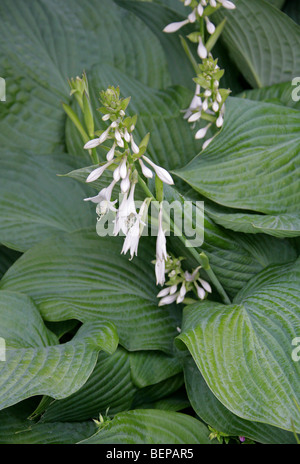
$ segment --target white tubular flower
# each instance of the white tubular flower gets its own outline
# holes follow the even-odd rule
[[[132,260],[135,254],[137,256],[138,247],[140,238],[142,234],[145,223],[143,222],[143,218],[147,205],[147,197],[143,203],[140,209],[139,213],[132,216],[132,220],[133,224],[129,224],[129,226],[126,237],[123,244],[122,253],[126,254],[129,250]]]
[[[201,118],[202,113],[203,112],[199,111],[195,113],[194,113],[188,118],[188,122],[191,123],[191,122],[195,122]]]
[[[153,168],[157,176],[165,183],[169,185],[173,185],[175,183],[174,182],[171,176],[167,170],[157,165],[144,155],[143,154],[143,159]]]
[[[207,147],[212,141],[214,137],[209,138],[211,139],[206,140],[202,146],[202,148],[203,150],[207,148]]]
[[[196,87],[194,96],[191,102],[189,107],[186,112],[184,116],[184,119],[188,119],[192,114],[195,111],[200,111],[202,107],[202,100],[200,96],[199,95],[201,89],[199,84],[197,84]]]
[[[226,0],[218,0],[219,2],[220,3],[221,3],[224,8],[233,10],[234,9],[236,8],[235,4],[230,1]]]
[[[196,20],[196,9],[195,9],[188,15],[188,19],[190,23],[194,23]]]
[[[201,287],[195,282],[194,283],[194,284],[196,288],[198,296],[202,301],[205,297],[205,290]]]
[[[151,178],[153,177],[153,173],[150,168],[149,168],[145,165],[141,159],[139,159],[139,164],[140,164],[143,175],[147,178]]]
[[[202,17],[204,10],[203,6],[202,6],[200,2],[197,7],[197,12],[200,17]]]
[[[191,1],[192,0],[185,0],[184,2],[184,6],[186,6],[190,5]]]
[[[178,297],[179,294],[178,293],[174,293],[176,294],[165,296],[167,297],[163,297],[158,304],[158,306],[162,306],[171,304],[171,303],[175,302]]]
[[[213,23],[211,22],[207,16],[205,16],[206,26],[208,33],[212,35],[215,31],[215,27]]]
[[[206,290],[208,293],[212,293],[212,291],[211,287],[209,283],[203,279],[200,278],[198,279],[205,291]]]
[[[101,143],[99,137],[94,139],[93,139],[89,141],[84,145],[84,149],[92,149],[100,145]]]
[[[110,150],[108,152],[106,156],[106,159],[109,161],[111,161],[114,157],[116,144],[114,143]]]
[[[183,21],[170,23],[170,24],[166,26],[163,30],[163,32],[168,33],[173,33],[177,31],[184,26],[190,22],[189,19]]]
[[[137,144],[135,142],[132,135],[131,136],[131,148],[134,154],[138,154],[139,152],[139,148]]]
[[[98,179],[108,167],[112,164],[114,160],[112,160],[101,166],[93,170],[89,175],[86,180],[86,182],[92,182]]]
[[[128,128],[125,128],[124,133],[124,138],[127,143],[131,142],[130,141],[130,135],[127,129]]]
[[[177,285],[175,284],[176,285],[172,285],[170,288],[170,293],[169,291],[170,295],[174,295],[172,294],[176,293],[177,289]]]
[[[198,56],[202,59],[206,59],[208,54],[207,50],[205,46],[202,41],[201,37],[199,37],[199,43],[197,49]]]
[[[205,137],[208,130],[211,125],[211,123],[209,124],[205,127],[200,129],[196,132],[195,137],[197,139],[201,139]]]
[[[108,114],[105,114],[102,118],[103,121],[107,121],[110,117],[110,116],[109,112]]]
[[[156,280],[157,284],[164,285],[165,281],[165,262],[167,258],[166,241],[165,232],[164,234],[162,223],[162,202],[160,208],[158,219],[158,233],[156,243],[156,259],[155,268]]]
[[[125,156],[121,163],[120,162],[119,169],[120,177],[123,179],[125,179],[127,175],[127,157]]]
[[[111,197],[113,189],[116,183],[115,181],[112,181],[110,185],[109,186],[102,189],[99,193],[99,194],[93,197],[85,198],[84,201],[91,201],[94,203],[99,203],[104,200],[109,201],[111,200]],[[117,199],[116,201],[113,203],[116,203]]]
[[[216,125],[219,129],[220,128],[223,126],[224,120],[223,116],[221,115],[217,118],[216,123]]]
[[[216,6],[217,8],[217,4],[216,0],[210,0],[210,5],[215,8]]]
[[[212,109],[215,113],[216,112],[219,110],[219,105],[217,101],[214,101],[212,105]]]
[[[161,298],[166,296],[169,295],[170,291],[170,287],[166,287],[160,291],[157,295],[157,298]]]
[[[117,182],[119,181],[121,177],[120,174],[120,166],[119,164],[115,170],[114,169],[113,176],[114,180]]]
[[[129,173],[129,171],[124,179],[123,178],[120,185],[121,191],[123,194],[127,192],[128,192],[128,191],[130,187]]]

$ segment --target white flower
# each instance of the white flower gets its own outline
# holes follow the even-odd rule
[[[127,157],[125,156],[119,166],[119,173],[121,178],[124,179],[126,178],[127,174]]]
[[[170,304],[174,302],[175,302],[178,297],[179,294],[178,293],[174,293],[176,294],[165,296],[167,297],[163,297],[158,304],[158,306],[161,306]]]
[[[229,9],[234,9],[236,8],[235,3],[234,5],[231,1],[225,0],[218,0],[219,2],[220,3],[221,3],[224,8]]]
[[[165,283],[165,262],[167,258],[166,241],[165,234],[163,230],[162,217],[163,210],[162,209],[162,202],[161,204],[158,219],[158,233],[156,243],[156,258],[155,269],[157,285],[159,284],[162,285]]]
[[[114,157],[116,144],[114,143],[110,150],[108,152],[106,156],[106,159],[109,161],[111,161]]]
[[[224,120],[223,116],[221,115],[217,118],[216,122],[216,126],[219,128],[223,126]]]
[[[201,37],[199,37],[199,43],[197,49],[198,56],[202,59],[206,59],[208,54],[207,50],[205,46],[202,41]]]
[[[194,122],[200,119],[202,114],[202,111],[198,111],[198,112],[192,114],[188,119],[188,121],[189,123]]]
[[[98,179],[108,167],[112,164],[114,160],[110,160],[110,161],[99,167],[93,170],[89,175],[86,180],[86,182],[92,182]]]
[[[206,140],[202,146],[202,148],[203,150],[207,148],[207,147],[212,141],[214,137],[209,138],[211,139]]]
[[[134,142],[133,136],[131,134],[131,148],[134,154],[138,154],[139,153],[139,149],[138,145]]]
[[[130,181],[129,176],[130,174],[129,171],[124,179],[123,178],[120,185],[121,191],[122,193],[126,193],[129,190],[130,186]]]
[[[185,25],[189,23],[190,22],[189,19],[183,21],[170,23],[170,24],[166,26],[163,30],[163,32],[168,33],[172,33],[177,31]]]
[[[143,154],[143,159],[153,168],[157,176],[165,183],[169,185],[173,185],[175,183],[174,182],[171,176],[167,170],[157,165],[144,155]]]
[[[135,219],[137,215],[134,198],[135,184],[136,183],[132,183],[129,195],[128,197],[128,191],[125,192],[121,203],[117,212],[116,217],[114,221],[114,228],[113,235],[118,235],[121,229],[126,236],[133,223],[134,218]]]
[[[207,30],[209,34],[213,34],[215,32],[215,28],[214,24],[210,21],[208,17],[205,16],[206,26]]]
[[[157,295],[157,298],[161,298],[167,296],[170,292],[170,287],[166,287],[160,291]]]
[[[98,203],[104,200],[110,201],[112,193],[112,191],[116,183],[115,181],[112,181],[110,185],[109,186],[102,189],[99,193],[99,194],[93,197],[85,198],[84,201],[91,201],[94,203]]]
[[[122,253],[126,254],[130,250],[131,259],[133,259],[134,255],[137,255],[139,241],[142,234],[143,228],[145,226],[145,222],[143,220],[144,215],[146,211],[147,205],[147,197],[143,203],[138,214],[135,214],[132,218],[132,223],[129,228],[125,239],[123,244]]]
[[[196,288],[198,296],[202,301],[205,297],[205,290],[201,287],[195,282],[194,283],[194,284]]]
[[[140,164],[143,175],[147,178],[152,178],[153,176],[153,172],[146,166],[145,165],[141,159],[139,159],[139,164]]]
[[[198,279],[204,289],[209,293],[213,292],[212,291],[211,287],[209,283],[203,279],[200,278]]]
[[[188,119],[192,114],[195,111],[200,111],[202,107],[202,100],[200,96],[199,97],[200,89],[201,89],[199,84],[197,84],[196,87],[194,96],[191,102],[189,107],[186,112],[184,116],[184,119]]]
[[[204,138],[208,130],[211,125],[212,124],[209,124],[205,127],[200,129],[196,132],[195,137],[196,139],[200,139]]]

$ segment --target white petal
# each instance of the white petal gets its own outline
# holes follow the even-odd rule
[[[169,295],[161,299],[158,305],[158,306],[162,306],[170,304],[176,301],[177,297],[178,297],[178,293],[176,293],[172,295]]]
[[[221,2],[224,8],[225,7],[227,9],[234,9],[236,8],[235,3],[234,5],[231,1],[225,0],[221,0]]]
[[[149,168],[146,166],[145,165],[141,159],[139,159],[139,161],[143,175],[147,178],[151,178],[153,177],[153,173],[150,168]]]
[[[93,139],[88,142],[84,145],[84,149],[91,149],[96,147],[100,145],[101,143],[99,139],[100,138],[95,138],[97,139]]]
[[[199,42],[197,50],[198,56],[202,59],[206,59],[207,57],[207,50],[202,41],[200,37],[199,39]]]
[[[197,291],[198,296],[202,301],[205,297],[205,290],[201,287],[199,286],[195,283]]]
[[[194,122],[200,119],[201,117],[202,112],[201,111],[197,111],[199,112],[194,113],[188,118],[188,122]]]
[[[218,128],[222,127],[223,123],[224,123],[224,120],[221,114],[217,119],[216,124],[216,125]]]
[[[206,140],[202,146],[202,148],[203,150],[207,148],[208,145],[212,142],[213,138],[213,137],[211,138],[207,140]]]
[[[127,173],[127,176],[122,180],[120,185],[121,191],[123,194],[127,192],[128,192],[128,191],[130,187],[130,183],[129,176]]]
[[[212,291],[210,284],[206,281],[200,278],[199,279],[199,280],[203,288],[209,293],[213,292]]]
[[[164,285],[165,281],[165,262],[166,261],[157,259],[155,265],[156,283],[158,285]]]
[[[209,34],[213,34],[215,31],[215,27],[213,23],[206,17],[205,16],[206,26],[207,30]]]
[[[89,175],[86,180],[86,182],[92,182],[96,180],[102,175],[106,168],[112,164],[113,160],[112,160],[101,166],[92,171]]]
[[[127,161],[126,157],[125,157],[120,164],[120,168],[119,170],[120,176],[123,180],[127,175]]]
[[[197,9],[198,14],[201,18],[202,17],[204,10],[203,5],[202,7],[201,3],[199,3]]]
[[[171,176],[167,170],[159,166],[154,163],[148,158],[144,155],[143,154],[143,159],[152,166],[156,173],[159,178],[165,183],[169,185],[173,185],[174,183],[174,182]]]
[[[158,298],[161,298],[166,296],[169,295],[170,291],[170,287],[166,287],[160,291],[157,295]]]
[[[170,287],[170,295],[174,295],[172,294],[176,293],[177,289],[177,285],[174,285]]]
[[[102,118],[103,121],[107,121],[110,117],[110,114],[105,114]]]
[[[211,124],[210,124],[205,127],[200,129],[196,132],[195,137],[196,139],[200,139],[204,138]]]
[[[163,32],[167,33],[171,33],[175,32],[185,25],[189,23],[189,20],[183,20],[185,21],[175,22],[171,23],[164,28],[163,31]]]
[[[134,142],[133,136],[131,134],[131,148],[133,152],[133,153],[137,154],[139,153],[139,149],[138,145]]]
[[[219,110],[219,106],[218,102],[214,101],[212,105],[212,108],[214,112],[217,112]]]
[[[106,156],[107,160],[110,161],[113,159],[115,151],[115,145],[116,147],[115,143],[114,143],[110,150],[108,152]]]

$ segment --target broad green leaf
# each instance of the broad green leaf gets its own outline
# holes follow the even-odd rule
[[[167,355],[163,353],[159,352],[138,351],[130,354],[130,365],[131,373],[134,384],[140,388],[160,382],[181,372],[182,370],[182,364],[179,357]]]
[[[35,395],[45,395],[57,398],[63,398],[77,391],[86,381],[92,372],[97,360],[98,352],[104,350],[111,355],[115,351],[118,343],[118,337],[114,325],[109,322],[97,322],[84,324],[78,331],[71,341],[60,345],[57,339],[45,326],[37,308],[29,297],[15,292],[0,291],[0,335],[5,341],[5,359],[1,359],[0,366],[0,408],[2,409]]]
[[[293,433],[265,424],[257,422],[245,420],[229,411],[214,395],[207,385],[204,379],[192,358],[187,358],[184,367],[185,379],[185,383],[189,399],[194,410],[201,419],[215,429],[232,436],[245,436],[259,443],[266,444],[295,444],[295,438]]]
[[[31,399],[19,403],[0,412],[0,444],[75,444],[79,441],[89,437],[96,432],[96,425],[91,421],[86,422],[62,423],[57,422],[48,424],[42,423],[36,423],[28,418],[35,406],[35,401]]]
[[[209,216],[218,224],[228,229],[239,232],[256,234],[257,233],[262,233],[281,238],[286,237],[296,237],[300,235],[300,218],[298,214],[285,214],[271,215],[253,214],[241,212],[237,212],[232,209],[225,209],[217,205],[210,204],[209,206],[206,206],[206,210]]]
[[[130,409],[136,389],[131,378],[129,358],[129,354],[123,349],[119,347],[114,354],[110,356],[105,353],[100,353],[98,359],[97,363],[90,377],[82,388],[73,394],[64,399],[53,401],[46,409],[42,416],[42,422],[65,422],[84,421],[90,419],[99,419],[99,414],[112,416],[119,412],[125,411]]]
[[[296,262],[280,266],[271,266],[253,278],[235,298],[232,305],[227,306],[210,301],[189,306],[184,311],[184,318],[182,332],[178,337],[178,347],[182,344],[188,348],[207,384],[219,401],[234,414],[249,421],[262,422],[287,430],[300,432],[300,415],[298,407],[300,394],[299,389],[300,364],[293,354],[294,347],[293,340],[298,336],[300,328],[300,293],[299,289],[300,263],[299,258]]]
[[[209,432],[205,425],[193,417],[183,414],[169,411],[149,410],[135,410],[124,413],[120,413],[111,421],[106,423],[104,427],[97,433],[88,439],[79,443],[83,444],[182,444],[210,444]]]
[[[166,59],[168,63],[168,69],[172,79],[172,83],[182,85],[193,90],[193,78],[195,73],[192,66],[180,44],[178,34],[169,34],[162,32],[165,26],[173,22],[183,20],[187,16],[189,9],[183,8],[179,1],[176,2],[172,1],[166,6],[161,4],[161,2],[148,3],[138,1],[118,0],[114,0],[117,4],[130,11],[136,14],[154,34],[158,38],[165,53]],[[174,12],[175,9],[181,10],[184,15]]]
[[[300,113],[296,110],[266,103],[260,103],[234,97],[228,100],[224,127],[220,134],[211,142],[207,148],[182,169],[174,172],[197,191],[218,204],[238,209],[252,210],[257,212],[274,215],[279,213],[288,214],[298,213],[297,206],[300,200],[299,177],[297,173],[299,169],[299,133]]]
[[[177,394],[182,391],[184,383],[183,373],[180,373],[152,385],[149,385],[136,391],[133,402],[130,409],[157,409],[160,401],[170,399],[171,395]]]
[[[226,230],[218,225],[210,218],[209,214],[211,210],[211,202],[207,201],[202,197],[196,195],[195,192],[187,192],[184,197],[178,193],[174,188],[168,188],[165,192],[167,200],[172,204],[174,201],[182,203],[189,201],[193,204],[197,205],[196,201],[204,201],[204,212],[203,231],[200,221],[196,219],[195,211],[192,216],[187,207],[185,210],[185,221],[184,232],[187,236],[186,228],[190,231],[196,232],[199,237],[204,236],[204,243],[196,248],[199,253],[203,251],[208,257],[212,268],[228,294],[232,298],[255,275],[270,264],[278,264],[294,260],[298,257],[295,249],[289,241],[280,239],[263,234],[251,236]],[[170,236],[169,240],[172,246],[171,251],[175,252],[178,256],[185,256],[184,267],[188,270],[195,268],[200,264],[190,255],[189,249],[184,246],[179,238]],[[219,298],[214,292],[213,298]],[[203,277],[209,279],[204,273]]]
[[[74,180],[58,177],[58,173],[66,173],[76,166],[70,156],[62,153],[51,157],[45,156],[29,155],[23,152],[12,153],[2,152],[0,156],[0,199],[1,216],[0,235],[0,242],[11,248],[21,251],[25,251],[33,245],[44,240],[59,231],[72,231],[92,225],[95,220],[94,208],[82,200],[87,196],[87,190]]]
[[[219,22],[226,16],[227,23],[222,35],[222,40],[228,49],[230,56],[237,65],[250,85],[255,88],[290,81],[298,74],[300,67],[300,28],[288,16],[264,0],[237,0],[235,10],[218,9],[213,18]]]
[[[150,237],[141,237],[138,255],[131,262],[127,256],[121,255],[122,237],[99,237],[94,229],[81,231],[70,234],[58,234],[51,239],[33,247],[25,253],[5,275],[1,282],[1,288],[20,291],[31,296],[38,305],[44,319],[48,321],[59,321],[69,319],[77,319],[83,322],[110,321],[116,325],[120,339],[120,343],[129,350],[153,350],[172,351],[173,338],[177,333],[176,328],[179,324],[179,311],[176,307],[158,308],[156,295],[158,291],[155,282],[154,266],[151,262],[155,257],[155,246]]]
[[[267,2],[276,7],[280,9],[282,8],[285,2],[285,0],[266,0]]]
[[[82,75],[83,70],[89,71],[94,64],[106,62],[116,66],[128,75],[138,79],[147,85],[159,88],[171,83],[164,52],[158,39],[145,24],[133,12],[124,14],[124,10],[109,0],[66,0],[63,4],[58,0],[32,0],[30,8],[21,0],[16,0],[13,5],[9,0],[2,0],[0,7],[0,46],[3,53],[0,68],[0,76],[7,79],[7,101],[0,106],[0,135],[1,145],[13,149],[22,147],[29,152],[40,154],[56,151],[63,147],[64,126],[65,116],[61,102],[68,101],[70,90],[66,79]]]
[[[246,98],[250,100],[261,101],[268,103],[283,105],[300,110],[300,103],[299,90],[300,80],[294,86],[291,81],[285,83],[275,84],[270,86],[257,89],[246,90],[242,92],[239,96],[242,98]]]

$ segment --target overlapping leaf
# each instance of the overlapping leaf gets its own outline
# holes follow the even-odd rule
[[[71,341],[64,344],[59,344],[57,337],[46,328],[38,310],[28,296],[17,293],[1,291],[0,296],[0,316],[1,320],[0,335],[5,341],[5,359],[1,359],[0,366],[0,380],[1,384],[0,407],[2,409],[35,395],[46,395],[57,398],[63,398],[77,391],[86,381],[93,370],[97,360],[98,352],[103,349],[108,353],[112,354],[116,349],[118,342],[118,337],[114,326],[109,322],[104,323],[98,322],[84,324]]]
[[[1,282],[1,288],[23,292],[31,296],[38,305],[44,320],[61,321],[67,319],[76,319],[85,322],[109,320],[116,325],[121,343],[129,350],[146,349],[172,351],[173,338],[177,333],[176,328],[179,324],[179,314],[176,307],[158,308],[157,303],[154,267],[151,262],[155,256],[155,250],[151,243],[151,237],[142,237],[139,249],[139,256],[130,261],[127,256],[121,255],[122,239],[115,237],[99,237],[94,228],[91,230],[79,231],[72,234],[61,234],[28,250],[7,272]],[[147,245],[143,246],[143,239],[147,240]]]
[[[187,346],[210,389],[221,403],[232,412],[243,419],[265,423],[288,430],[300,431],[299,396],[299,364],[292,355],[293,341],[300,329],[300,294],[299,290],[300,260],[281,266],[271,266],[253,278],[236,297],[232,305],[226,306],[212,302],[194,305],[185,309],[183,330],[178,339]]]

